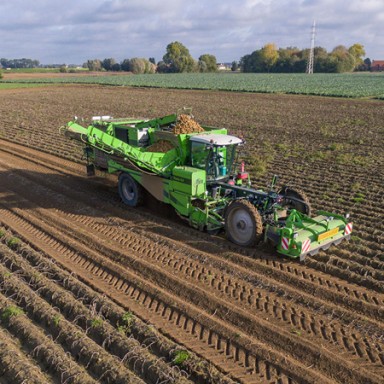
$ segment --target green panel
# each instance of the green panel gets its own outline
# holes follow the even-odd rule
[[[167,173],[171,169],[167,169],[179,163],[178,153],[176,149],[172,149],[167,152],[148,152],[142,151],[140,154],[140,161],[147,164],[151,164],[156,171],[160,173]]]
[[[170,194],[170,202],[172,206],[176,209],[178,213],[182,215],[187,217],[190,215],[191,205],[190,196],[187,194],[173,190]]]
[[[120,156],[123,160],[126,158],[133,162],[140,167],[144,168],[161,175],[161,174],[166,175],[170,174],[172,167],[178,163],[179,159],[178,154],[176,149],[173,149],[165,153],[155,152],[145,152],[145,148],[130,145],[108,133],[101,130],[91,125],[88,128],[88,141],[90,145],[102,150],[108,154]]]
[[[311,222],[307,223],[305,219],[303,220],[304,228],[297,230],[298,236],[296,240],[297,242],[301,242],[309,238],[313,241],[317,240],[317,237],[325,232],[329,231],[337,227],[341,227],[345,224],[343,221],[336,219],[330,221],[326,221],[327,217],[322,215],[320,215],[311,219]]]
[[[197,229],[202,230],[203,230],[207,223],[208,217],[207,213],[198,208],[194,208],[189,217],[189,222],[191,226]]]
[[[191,201],[192,197],[204,197],[206,189],[205,175],[205,171],[190,167],[184,166],[178,166],[173,169],[171,178],[169,184],[169,197],[171,205],[183,216],[190,216],[192,210]]]
[[[202,125],[202,127],[206,132],[220,134],[227,134],[228,132],[229,131],[225,128],[221,128],[213,127]]]
[[[192,167],[184,166],[178,166],[173,169],[171,179],[170,185],[170,189],[184,193],[191,197],[201,197],[205,195],[206,189],[206,174],[204,170],[197,169]]]

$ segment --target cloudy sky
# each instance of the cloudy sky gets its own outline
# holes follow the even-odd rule
[[[195,59],[206,53],[215,55],[218,62],[232,62],[270,42],[274,43],[279,47],[295,46],[301,49],[310,47],[312,22],[316,19],[316,46],[322,46],[329,51],[340,44],[348,47],[357,42],[364,45],[367,57],[374,59],[384,59],[384,0],[175,0],[3,0],[0,4],[0,57],[9,59],[18,58],[29,58],[39,60],[42,64],[63,63],[81,64],[88,59],[113,57],[118,61],[134,57],[154,57],[156,61],[161,60],[170,42],[179,41],[185,45]]]

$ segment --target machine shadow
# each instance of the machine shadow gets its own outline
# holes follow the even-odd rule
[[[112,227],[118,225],[114,219],[120,219],[127,222],[127,226],[136,231],[145,231],[148,238],[156,235],[179,241],[198,251],[214,254],[222,252],[233,253],[253,258],[258,257],[275,258],[273,250],[262,244],[255,248],[239,247],[229,242],[222,233],[213,236],[191,228],[187,222],[179,217],[172,206],[160,202],[146,191],[143,206],[133,208],[126,205],[120,199],[117,188],[117,177],[99,175],[91,177],[72,175],[64,173],[51,173],[47,174],[29,170],[14,169],[7,171],[0,172],[0,207],[11,210],[28,210],[38,216],[40,212],[42,216],[45,212],[60,211],[66,214],[87,216],[95,218],[109,218],[104,222]],[[196,235],[190,235],[192,230]],[[129,223],[134,222],[134,227]]]
[[[171,206],[160,202],[144,190],[144,206],[133,208],[124,204],[119,197],[117,185],[117,178],[110,175],[103,176],[101,173],[92,177],[72,175],[64,173],[40,173],[35,171],[19,169],[15,169],[7,171],[0,172],[0,206],[7,209],[36,210],[59,210],[65,213],[75,215],[86,215],[92,217],[115,217],[130,221],[134,219],[137,226],[144,226],[153,227],[154,220],[148,217],[148,215],[170,220],[170,224],[188,226],[175,212]]]

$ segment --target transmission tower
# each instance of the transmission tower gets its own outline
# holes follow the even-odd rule
[[[315,37],[316,33],[316,24],[314,19],[311,33],[311,45],[309,53],[309,56],[307,64],[306,73],[309,74],[313,74],[314,58]]]

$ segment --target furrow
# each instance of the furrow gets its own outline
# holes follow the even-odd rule
[[[50,378],[44,374],[38,366],[34,365],[32,360],[24,354],[20,346],[16,344],[14,338],[12,338],[8,332],[0,328],[0,383],[2,378],[6,383],[23,384],[21,383],[38,384],[50,384],[52,378]]]
[[[295,266],[293,270],[289,268],[284,268],[284,264],[278,261],[276,262],[269,259],[259,259],[258,255],[255,252],[254,254],[258,259],[254,264],[252,269],[257,268],[257,264],[266,264],[268,265],[267,269],[273,267],[273,273],[266,271],[266,275],[275,276],[279,274],[279,271],[283,270],[286,272],[295,274],[296,281],[289,281],[295,285],[300,283],[303,289],[307,287],[302,283],[303,279],[305,280],[309,280],[313,283],[318,283],[316,275],[308,274],[299,270],[304,268],[299,266]],[[338,287],[343,286],[349,286],[344,283],[340,282],[337,286],[332,282],[328,280],[328,285],[327,289],[336,289],[336,293],[337,292],[341,293],[339,297],[340,299],[339,303],[345,303],[346,307],[350,308],[353,302],[354,298],[353,294],[350,300],[345,300],[347,293],[345,293],[352,290],[350,289],[345,289],[342,293]],[[111,220],[109,230],[113,231],[120,226],[124,226],[124,222],[120,222],[116,223],[114,220]],[[337,270],[336,274],[340,277],[346,276],[348,278],[350,277],[348,273],[335,268],[329,268],[331,270]],[[363,282],[368,281],[368,285],[371,287],[372,285],[381,289],[382,285],[371,281],[364,279]],[[324,268],[327,268],[323,263],[317,264],[312,261],[311,265],[315,266],[319,269],[324,271]],[[355,301],[353,308],[358,311],[361,307],[361,302]],[[237,265],[248,264],[248,262],[243,262],[240,258],[236,257]],[[163,245],[169,246],[169,240],[165,239],[161,239],[159,240],[165,244]],[[79,215],[72,214],[71,218],[78,221]],[[146,241],[146,246],[150,248],[152,242]],[[368,300],[370,304],[375,302],[378,300]],[[326,291],[322,297],[326,298],[328,296]],[[334,300],[334,294],[330,294],[331,300]],[[357,283],[361,283],[363,281],[361,279],[357,279]],[[95,231],[101,230],[98,227],[94,227]],[[288,281],[283,273],[284,282]],[[87,222],[90,223],[90,218],[86,218]],[[136,241],[137,237],[137,233],[135,238],[134,236],[133,241]],[[122,236],[129,236],[127,232]],[[313,291],[313,287],[309,291],[309,293]],[[300,282],[297,281],[298,277],[300,280]],[[104,232],[104,233],[108,235],[108,232]],[[44,194],[44,191],[39,192]],[[123,242],[127,240],[121,240]],[[366,297],[370,297],[367,294]],[[187,251],[190,253],[190,250]],[[363,310],[365,311],[365,307]],[[143,236],[147,237],[146,235]]]
[[[5,266],[20,278],[26,281],[29,287],[54,308],[58,308],[68,321],[81,327],[85,333],[97,343],[105,348],[109,353],[119,357],[124,364],[148,383],[154,383],[170,381],[174,383],[187,384],[188,382],[176,369],[172,369],[161,360],[151,356],[146,348],[141,347],[140,343],[131,337],[125,337],[125,333],[129,331],[130,323],[136,320],[128,314],[120,319],[121,324],[119,330],[112,327],[92,306],[86,307],[78,303],[75,299],[68,291],[58,287],[52,280],[48,279],[34,269],[19,256],[10,252],[10,250],[0,244],[0,259]]]
[[[227,276],[227,278],[221,277],[220,287],[216,287],[216,281],[215,277],[221,273],[218,271],[210,270],[205,267],[186,260],[179,264],[180,259],[173,260],[176,256],[165,252],[161,253],[158,247],[155,252],[146,252],[144,256],[150,256],[158,261],[160,261],[161,265],[170,266],[170,272],[176,270],[184,274],[186,278],[193,278],[197,282],[208,285],[208,287],[217,289],[235,303],[242,302],[249,307],[250,312],[254,312],[255,309],[266,313],[278,320],[283,319],[280,313],[282,306],[281,299],[272,293],[266,294],[254,289],[250,285],[246,285],[242,282]],[[308,314],[307,308],[296,308],[290,305],[288,309],[294,313],[301,313],[302,322],[294,322],[296,315],[289,316],[285,322],[297,332],[305,331],[308,335],[312,333],[310,328],[303,324],[310,322],[309,317],[316,318],[320,321],[321,317],[317,310],[315,315]],[[140,245],[144,242],[140,240],[135,242],[133,238],[126,248],[126,252],[134,250],[142,253],[143,249]],[[103,234],[107,239],[109,231],[109,226],[102,228],[100,224],[97,224],[94,232]],[[94,243],[96,239],[87,239],[82,236],[78,240],[82,239],[87,243]],[[330,340],[324,336],[325,340],[332,342],[332,344],[337,344],[337,340]],[[87,224],[92,226],[91,219],[88,217]],[[124,255],[122,254],[119,259],[124,263]],[[344,349],[344,343],[338,342],[340,347]],[[118,254],[120,250],[115,248],[114,255]],[[119,238],[115,233],[112,241]],[[78,222],[84,223],[80,215]],[[324,316],[322,321],[326,323],[327,317]],[[83,230],[77,231],[83,233],[87,230],[84,227]],[[68,230],[64,227],[59,228],[63,231]],[[149,249],[148,243],[144,249]],[[77,219],[71,215],[71,219]],[[318,333],[320,336],[326,333]],[[166,261],[162,258],[166,256]],[[172,262],[176,263],[172,267]],[[103,252],[107,253],[108,249]],[[259,296],[255,299],[256,294]],[[73,220],[70,224],[73,225]],[[273,305],[269,304],[273,302]]]
[[[79,327],[68,321],[42,299],[35,294],[28,286],[17,277],[8,275],[8,270],[0,265],[0,279],[3,293],[12,297],[15,302],[36,322],[52,336],[56,343],[60,343],[66,351],[69,351],[71,355],[76,356],[77,361],[98,381],[104,383],[113,382],[122,384],[127,382],[139,384],[144,382],[123,366],[119,360],[105,352],[104,350],[88,338],[85,333],[81,332]]]
[[[356,282],[360,284],[359,285],[363,284],[364,285],[368,285],[369,289],[373,286],[379,288],[377,289],[381,289],[382,285],[381,283],[376,284],[368,279],[362,278],[355,278]],[[335,268],[330,268],[331,273],[333,271],[334,276],[342,278],[346,276],[349,280],[351,278],[353,281],[353,275],[351,276],[347,273],[346,275],[344,271],[344,270],[334,267]],[[312,263],[312,267],[316,267],[320,270],[322,270],[323,269],[321,263],[320,264]],[[301,274],[300,279],[306,279],[306,275],[305,274]],[[255,253],[254,252],[254,256],[258,258],[260,257],[259,254]],[[264,261],[268,262],[269,260],[268,259],[264,260]],[[350,306],[350,303],[347,303],[348,307]],[[342,297],[345,297],[344,293]]]
[[[289,374],[290,370],[302,369],[301,377],[311,377],[314,373],[308,372],[304,367],[300,368],[300,363],[295,363],[271,350],[266,350],[264,346],[254,341],[250,348],[246,347],[249,343],[249,337],[240,333],[236,341],[231,340],[232,331],[219,320],[215,320],[199,311],[189,308],[190,315],[180,309],[186,306],[180,302],[175,308],[175,298],[165,301],[166,295],[161,294],[162,299],[159,298],[159,288],[151,288],[148,282],[143,281],[109,262],[105,261],[103,266],[97,263],[98,256],[93,254],[88,256],[84,255],[65,259],[67,268],[73,270],[75,265],[78,275],[92,284],[92,280],[89,280],[90,273],[97,279],[99,289],[105,288],[105,292],[115,292],[115,297],[122,293],[130,308],[142,318],[147,318],[149,309],[152,319],[157,318],[157,325],[160,331],[164,332],[182,341],[186,346],[191,345],[191,349],[204,356],[210,350],[209,357],[214,351],[218,351],[209,359],[220,367],[231,376],[230,371],[236,372],[236,377],[242,379],[245,383],[270,377],[270,379],[284,377],[294,382],[299,381],[297,374]],[[28,240],[31,239],[26,230],[31,224],[20,225],[23,219],[5,221],[10,227]],[[89,262],[86,270],[79,266],[79,258],[86,258]],[[111,286],[110,282],[115,275],[120,276],[115,286]],[[47,252],[52,254],[50,247],[42,244],[42,248]],[[210,344],[213,337],[221,342]],[[308,381],[320,379],[317,374]],[[170,320],[169,316],[170,310],[174,314]],[[4,219],[10,214],[4,214]],[[15,221],[19,224],[15,228]],[[145,286],[146,292],[142,293]],[[73,264],[74,259],[78,260]]]
[[[2,325],[12,334],[14,338],[18,339],[23,346],[38,364],[49,372],[59,382],[67,380],[69,382],[82,384],[95,383],[97,382],[86,373],[82,367],[78,366],[76,362],[67,355],[64,350],[60,347],[49,337],[45,334],[44,330],[32,323],[23,313],[21,308],[17,306],[14,302],[6,298],[3,293],[0,293],[0,310],[2,314]]]

